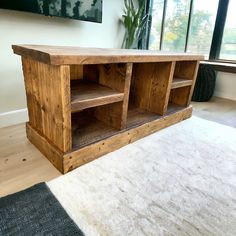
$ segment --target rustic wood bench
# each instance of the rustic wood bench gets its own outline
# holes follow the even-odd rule
[[[165,54],[152,51],[106,49],[29,45],[12,45],[14,53],[21,55],[26,90],[29,121],[26,126],[28,139],[52,162],[55,167],[63,173],[67,172],[112,151],[168,126],[190,117],[192,113],[190,102],[193,91],[199,63],[204,58],[198,55],[180,54]]]

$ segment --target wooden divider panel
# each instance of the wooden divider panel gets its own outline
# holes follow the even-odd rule
[[[96,65],[83,65],[83,73],[84,79],[94,82],[97,82],[98,84],[99,77],[98,66]]]
[[[195,67],[193,77],[193,81],[190,91],[188,99],[187,105],[191,105],[190,104],[192,97],[196,81],[199,67],[199,63],[200,63],[199,61],[195,61]]]
[[[180,62],[176,62],[176,65],[174,74],[174,78],[179,78],[187,80],[192,80],[192,82],[191,86],[187,86],[180,88],[173,89],[171,92],[170,101],[171,102],[175,104],[183,106],[187,106],[190,104],[195,84],[199,65],[199,61],[178,61]]]
[[[193,80],[195,75],[196,65],[197,67],[197,61],[177,61],[176,64],[175,68],[174,77],[185,79]]]
[[[172,103],[182,106],[186,107],[188,105],[188,101],[191,88],[192,87],[189,86],[185,87],[178,88],[171,90],[169,102]]]
[[[130,87],[131,78],[132,70],[132,63],[125,64],[112,64],[100,65],[98,66],[99,74],[99,84],[109,87],[119,92],[124,93],[124,97],[122,102],[107,105],[98,107],[95,108],[95,115],[98,120],[100,120],[117,129],[123,129],[126,127],[127,117],[128,103]]]
[[[83,65],[70,65],[70,79],[73,80],[79,79],[83,79]]]
[[[175,67],[175,62],[162,62],[158,63],[150,63],[134,64],[134,72],[132,78],[131,93],[132,101],[137,107],[162,115],[164,115],[167,109],[169,96]]]
[[[70,70],[69,66],[55,66],[46,64],[23,57],[22,60],[25,83],[26,87],[28,111],[29,115],[29,124],[47,139],[51,141],[58,149],[64,152],[71,150],[72,146],[71,135],[71,126],[70,91]]]

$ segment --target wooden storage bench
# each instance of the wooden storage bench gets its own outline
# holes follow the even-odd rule
[[[180,54],[162,54],[152,51],[106,49],[65,47],[30,45],[12,45],[15,54],[22,55],[22,61],[26,92],[29,117],[29,121],[26,125],[27,137],[53,164],[60,172],[65,173],[77,167],[159,130],[190,117],[192,113],[192,107],[189,105],[193,91],[199,63],[204,58],[198,55]]]

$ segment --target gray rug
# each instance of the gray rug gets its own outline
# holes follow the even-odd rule
[[[0,199],[0,236],[26,236],[35,235],[39,236],[44,235],[51,235],[71,236],[76,235],[80,236],[84,235],[75,223],[71,219],[51,192],[45,183],[43,183],[34,186],[26,190],[1,198]]]

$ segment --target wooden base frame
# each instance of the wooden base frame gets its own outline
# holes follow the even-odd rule
[[[174,113],[170,114],[164,116],[159,119],[154,120],[139,126],[133,128],[120,131],[116,134],[108,138],[89,145],[73,151],[64,153],[54,146],[50,141],[37,131],[31,127],[29,123],[26,124],[27,137],[48,159],[54,166],[64,174],[82,165],[92,161],[108,153],[118,149],[126,145],[136,141],[150,134],[179,122],[188,118],[192,116],[192,107],[190,106]]]

